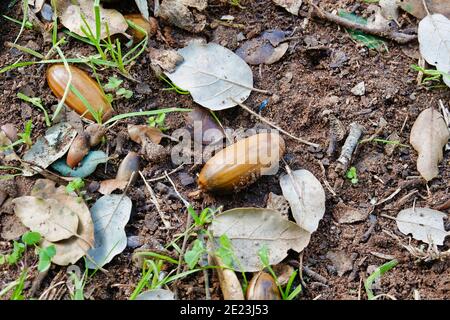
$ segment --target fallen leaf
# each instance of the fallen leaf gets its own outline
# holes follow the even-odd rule
[[[127,244],[127,237],[124,229],[130,218],[132,203],[130,198],[125,195],[105,195],[96,201],[91,209],[91,213],[94,224],[95,234],[95,246],[87,252],[93,261],[88,260],[87,267],[91,269],[95,269],[100,266],[101,267],[110,262],[114,257],[125,249]]]
[[[429,64],[435,66],[437,70],[449,74],[450,70],[450,20],[441,14],[432,14],[434,15],[429,15],[420,21],[418,29],[418,37],[420,53]],[[450,88],[450,75],[443,76],[443,80]]]
[[[42,168],[45,169],[57,160],[61,158],[68,150],[77,134],[76,130],[67,122],[63,122],[53,126],[46,131],[45,136],[39,138],[28,151],[24,155],[22,159],[30,163],[35,164],[41,168],[34,167],[32,169],[28,164],[24,164],[23,176],[31,176],[40,172]]]
[[[107,154],[102,151],[90,151],[83,159],[78,167],[73,169],[68,166],[65,159],[61,159],[52,164],[51,168],[57,171],[62,175],[66,177],[76,177],[83,178],[87,177],[93,173],[96,169],[99,164],[108,162],[108,158]]]
[[[322,218],[325,212],[325,193],[323,188],[319,181],[312,173],[306,170],[297,170],[292,172],[293,180],[290,175],[285,175],[280,178],[280,184],[284,197],[286,198],[290,205],[294,219],[301,228],[311,233],[317,230],[319,222]]]
[[[138,295],[135,300],[176,300],[173,292],[169,290],[163,289],[155,289],[147,291],[146,291]]]
[[[14,161],[20,161],[20,159],[15,152],[13,148],[9,148],[2,151],[0,151],[0,160],[7,162]],[[0,147],[3,147],[11,145],[11,140],[7,137],[5,132],[0,130]]]
[[[423,4],[423,0],[397,0],[397,2],[402,9],[414,16],[420,19],[424,18],[427,14]],[[435,14],[439,13],[444,15],[450,18],[450,7],[447,0],[427,0],[426,3],[430,13]]]
[[[53,199],[46,199],[30,196],[22,196],[13,200],[15,207],[15,213],[21,220],[23,224],[34,232],[38,232],[45,238],[50,241],[58,241],[66,239],[76,234],[78,225],[78,215],[63,203]]]
[[[288,215],[290,207],[288,202],[284,196],[281,196],[274,193],[270,192],[268,196],[268,199],[266,204],[266,208],[274,210],[280,212],[283,217],[288,218]]]
[[[0,216],[0,221],[1,231],[0,235],[2,239],[8,240],[8,241],[17,239],[23,234],[28,231],[28,227],[27,229],[21,222],[19,218],[14,215],[7,214],[5,215]]]
[[[397,225],[400,231],[406,235],[411,234],[416,240],[420,240],[428,244],[443,245],[446,235],[447,237],[450,233],[446,231],[445,232],[443,219],[447,217],[447,215],[439,211],[427,208],[414,207],[416,208],[410,208],[400,211],[396,218]]]
[[[289,47],[288,43],[279,43],[285,39],[285,32],[280,30],[271,30],[265,32],[259,37],[246,41],[241,47],[236,50],[236,54],[246,62],[252,65],[265,64],[272,64],[280,60],[284,55]]]
[[[173,72],[179,64],[183,62],[183,57],[176,51],[172,49],[168,50],[163,49],[149,48],[149,55],[153,69],[154,69],[158,76],[162,71]]]
[[[279,212],[273,210],[261,208],[237,208],[226,211],[216,216],[211,225],[210,230],[215,238],[225,235],[229,238],[233,247],[235,256],[240,261],[233,266],[236,271],[253,272],[262,270],[263,266],[258,255],[258,251],[264,246],[268,247],[270,265],[275,265],[282,261],[287,255],[287,251],[290,249],[300,252],[307,246],[310,240],[310,233],[294,223],[283,218]]]
[[[353,268],[353,263],[352,259],[348,256],[346,252],[342,251],[338,250],[340,251],[328,251],[326,255],[326,256],[333,264],[336,267],[337,273],[339,277],[343,276],[346,272],[351,271]]]
[[[45,199],[53,199],[63,204],[78,216],[78,226],[76,231],[76,235],[62,241],[52,242],[44,238],[42,243],[42,247],[47,247],[54,244],[56,249],[56,254],[52,259],[53,263],[64,266],[77,262],[81,257],[85,256],[88,249],[93,246],[94,238],[94,228],[89,209],[82,199],[73,194],[68,194],[63,186],[56,188],[55,182],[45,179],[38,179],[30,192],[30,196]]]
[[[82,28],[87,29],[87,28],[81,16],[84,15],[86,21],[95,36],[96,28],[96,23],[94,11],[94,1],[90,0],[76,0],[73,4],[71,0],[56,0],[57,12],[60,18],[61,23],[72,32],[82,37],[86,37],[85,33],[82,30]],[[113,9],[105,9],[100,5],[101,28],[100,37],[102,39],[107,38],[109,30],[109,35],[113,35],[119,33],[124,33],[128,29],[128,25],[121,13]],[[105,25],[106,22],[108,25],[108,31]]]
[[[113,191],[118,190],[124,190],[129,182],[125,180],[112,179],[109,179],[101,182],[100,185],[98,192],[104,195],[108,195],[112,193]]]
[[[349,224],[357,222],[365,221],[368,217],[368,213],[366,212],[361,212],[361,211],[350,206],[344,204],[340,202],[333,209],[333,217],[338,223],[343,224]]]
[[[446,124],[441,115],[438,111],[432,108],[428,108],[420,113],[413,125],[410,136],[410,142],[419,155],[417,161],[417,169],[423,178],[429,181],[436,177],[439,173],[438,164],[443,158],[443,148],[446,144],[449,138],[449,131]]]
[[[289,12],[297,16],[300,8],[302,4],[302,0],[273,0],[274,3],[284,8]]]
[[[398,5],[396,0],[380,0],[379,3],[378,3],[381,9],[381,12],[384,17],[389,20],[397,20],[398,18]]]
[[[187,113],[186,118],[187,127],[193,135],[194,141],[206,145],[219,141],[225,137],[223,129],[219,125],[216,120],[212,117],[210,112],[208,109],[195,106],[191,112]]]
[[[135,2],[139,10],[139,11],[143,17],[147,20],[149,20],[149,12],[147,0],[135,0]]]
[[[233,107],[237,105],[232,99],[243,102],[247,99],[253,88],[253,75],[249,66],[238,56],[228,49],[217,44],[213,43],[206,44],[192,43],[186,47],[177,51],[183,56],[184,60],[176,69],[173,73],[164,72],[172,82],[182,89],[189,91],[192,96],[194,101],[206,108],[213,110],[220,110]]]
[[[157,144],[159,144],[161,140],[163,135],[160,129],[156,128],[157,127],[152,127],[145,125],[135,125],[129,124],[127,129],[128,131],[129,136],[131,140],[139,144],[142,144],[145,139],[143,139],[143,137],[147,137],[148,138],[153,142]]]
[[[188,31],[195,33],[201,32],[205,28],[206,24],[206,16],[199,14],[194,14],[189,10],[188,5],[197,7],[202,7],[203,4],[207,4],[205,0],[164,0],[160,5],[157,15],[175,26]]]

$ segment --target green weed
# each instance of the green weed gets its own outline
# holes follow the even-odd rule
[[[359,180],[358,181],[357,171],[356,167],[352,166],[353,167],[350,167],[346,173],[346,177],[350,180],[352,184],[357,184]]]

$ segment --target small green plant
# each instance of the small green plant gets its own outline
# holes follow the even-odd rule
[[[229,0],[230,5],[238,7],[241,9],[245,9],[245,7],[244,7],[240,4],[240,0]]]
[[[292,273],[284,289],[279,283],[278,278],[270,265],[269,258],[269,252],[267,246],[263,246],[258,252],[258,255],[265,269],[267,269],[272,276],[274,278],[280,292],[281,296],[283,300],[291,300],[298,296],[301,293],[302,289],[301,285],[299,285],[293,289],[292,286],[295,279],[298,273],[296,270]]]
[[[423,78],[422,83],[428,85],[434,82],[442,83],[441,82],[442,78],[444,78],[450,81],[450,74],[434,69],[426,69],[414,64],[410,67],[414,70],[418,72],[422,72],[426,77]]]
[[[166,83],[171,87],[163,89],[165,91],[175,91],[179,94],[184,95],[188,95],[191,93],[179,87],[172,82],[163,74],[162,74],[158,77]]]
[[[357,184],[359,180],[358,181],[357,171],[356,167],[352,166],[353,167],[350,167],[346,173],[346,177],[350,180],[352,184]]]
[[[4,18],[12,22],[17,24],[22,25],[22,22],[11,17],[4,15],[3,16]],[[29,21],[27,21],[29,20],[25,21],[24,28],[30,30],[33,28],[33,24]]]
[[[19,139],[11,144],[7,146],[1,146],[0,148],[0,152],[5,150],[12,149],[17,146],[22,144],[26,144],[27,146],[31,146],[32,144],[31,136],[32,126],[32,120],[28,120],[25,125],[24,130],[23,132],[18,134]]]
[[[83,179],[81,178],[75,178],[75,179],[69,182],[66,187],[66,192],[68,193],[77,192],[75,193],[80,193],[85,186],[85,183]]]
[[[86,269],[86,270],[81,278],[80,279],[74,271],[69,274],[69,278],[72,282],[73,286],[73,291],[69,289],[71,300],[80,300],[78,301],[84,300],[84,288],[86,284],[88,273],[87,275],[88,269]]]
[[[152,116],[148,118],[147,122],[150,127],[154,127],[158,128],[163,132],[168,130],[170,128],[165,125],[165,123],[166,113],[162,113],[157,116]]]
[[[105,91],[109,93],[106,94],[108,100],[111,102],[118,99],[122,98],[129,99],[132,97],[133,93],[131,90],[126,89],[122,87],[120,87],[123,82],[123,80],[119,79],[116,77],[109,77],[108,82],[104,87]],[[113,93],[115,93],[115,98],[113,94]]]
[[[44,114],[45,122],[47,127],[49,127],[51,126],[51,122],[46,109],[43,107],[41,99],[37,97],[33,98],[29,97],[24,94],[20,92],[16,94],[18,98],[32,104],[34,106],[41,110]]]
[[[369,276],[364,283],[365,288],[368,298],[368,300],[372,300],[376,299],[372,290],[372,285],[376,280],[382,276],[387,272],[393,268],[398,264],[398,260],[394,259],[384,264],[379,267],[370,275]]]

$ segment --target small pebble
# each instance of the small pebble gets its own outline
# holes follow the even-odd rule
[[[195,181],[193,177],[188,174],[184,172],[182,172],[178,174],[178,179],[179,177],[180,182],[183,186],[187,186],[193,184]]]
[[[359,83],[352,88],[351,91],[354,95],[359,96],[363,96],[365,93],[365,85],[364,81],[363,81]]]
[[[130,236],[128,237],[127,238],[127,246],[134,249],[135,248],[142,246],[143,243],[140,237],[138,236]]]
[[[53,11],[51,5],[47,4],[44,4],[40,12],[41,17],[45,20],[49,22],[53,21]]]

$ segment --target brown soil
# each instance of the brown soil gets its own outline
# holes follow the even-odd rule
[[[212,6],[206,10],[209,22],[227,14],[235,16],[234,23],[246,25],[242,32],[249,37],[269,29],[281,29],[292,32],[297,39],[291,40],[287,54],[277,64],[252,66],[256,87],[269,90],[275,94],[261,114],[293,134],[321,144],[321,149],[308,148],[294,140],[286,139],[286,159],[293,169],[306,168],[323,182],[326,178],[336,193],[335,197],[327,188],[326,214],[303,254],[303,265],[326,278],[326,285],[304,273],[306,286],[299,299],[357,299],[359,292],[366,297],[361,281],[366,279],[372,266],[378,266],[388,261],[373,255],[379,253],[395,256],[401,263],[383,276],[375,292],[388,294],[399,299],[413,299],[415,289],[423,299],[450,299],[450,276],[449,261],[418,262],[393,239],[381,231],[386,229],[400,236],[407,245],[407,240],[398,230],[394,221],[384,218],[380,214],[396,215],[399,210],[413,206],[435,207],[449,199],[450,176],[448,152],[440,167],[440,175],[427,186],[421,182],[416,167],[417,154],[412,148],[397,148],[392,155],[386,155],[384,144],[368,143],[359,146],[353,160],[360,181],[354,185],[347,179],[336,174],[334,169],[343,141],[339,142],[331,155],[326,154],[331,132],[326,116],[333,113],[347,129],[353,121],[366,127],[365,138],[373,134],[382,116],[388,123],[381,137],[397,132],[403,143],[407,143],[412,125],[420,111],[437,104],[438,100],[449,101],[450,91],[446,88],[430,90],[416,84],[416,72],[411,70],[410,65],[418,62],[404,53],[418,51],[418,43],[402,46],[388,41],[389,52],[370,51],[353,41],[346,32],[335,25],[314,19],[305,22],[308,8],[304,3],[299,17],[291,15],[268,0],[243,1],[246,8],[242,10],[226,5]],[[44,80],[45,66],[34,65],[0,74],[0,124],[13,123],[21,131],[26,120],[34,119],[33,141],[45,131],[42,113],[16,98],[17,91],[41,98],[48,109],[58,103]],[[126,228],[127,236],[138,235],[151,250],[158,250],[184,230],[186,213],[181,201],[160,194],[162,210],[170,219],[173,228],[166,231],[140,180],[128,191],[134,205],[131,221]],[[125,85],[136,94],[129,100],[122,100],[113,105],[117,113],[171,107],[194,107],[190,97],[163,90],[166,85],[155,78],[149,66],[149,59],[144,53],[130,71],[137,82],[125,81]],[[128,248],[106,266],[107,273],[98,272],[87,284],[85,291],[91,299],[128,299],[140,278],[140,271],[131,260],[133,248]],[[190,199],[197,209],[210,205],[227,209],[244,206],[265,207],[268,193],[282,194],[278,182],[281,171],[277,175],[262,178],[243,192],[230,196],[210,196],[206,199]],[[4,41],[13,41],[19,31],[17,25],[3,20],[0,35],[0,68],[20,59],[33,59],[19,51],[5,47]],[[251,128],[259,122],[240,107],[217,113],[225,127],[237,128]],[[177,288],[181,299],[205,299],[203,273],[182,279]],[[237,46],[236,36],[241,30],[220,26],[214,29],[208,27],[200,36],[234,50]],[[88,181],[100,181],[114,176],[120,159],[130,150],[139,151],[138,144],[127,141],[119,158],[109,162],[106,172],[101,165]],[[365,221],[352,224],[338,224],[334,217],[343,204],[370,215]],[[340,8],[364,15],[367,6],[360,1],[347,0],[333,1],[321,1],[321,6],[329,11]],[[43,53],[49,49],[38,32],[25,30],[18,43]],[[56,282],[67,279],[66,268],[53,266],[34,296],[38,296]],[[340,251],[353,262],[353,268],[340,276],[327,254],[330,250]],[[108,134],[108,150],[115,150],[117,136],[125,133],[127,123],[144,123],[145,118],[132,118],[114,127]],[[17,278],[23,265],[0,267],[0,289]],[[155,165],[145,164],[143,171],[147,178],[156,177],[176,167],[169,162]],[[92,49],[72,38],[64,48],[66,56],[93,53]],[[169,114],[167,122],[171,131],[186,126],[181,114]],[[172,27],[170,31],[175,42],[173,48],[182,47],[189,34]],[[27,194],[37,178],[19,178],[16,182],[22,195]],[[196,190],[196,184],[183,187],[176,172],[173,177],[179,191],[187,198],[189,193]],[[392,194],[399,186],[405,186],[392,200],[374,208],[369,201],[374,198],[381,200]],[[246,104],[255,109],[267,96],[252,92]],[[220,299],[221,295],[216,276],[210,275],[212,299]],[[365,81],[366,93],[361,97],[353,95],[350,90],[361,81]],[[22,19],[18,5],[3,12],[17,19]],[[28,266],[35,265],[35,254],[29,250],[23,262]],[[338,53],[345,54],[347,60],[337,67],[331,67]],[[414,27],[417,23],[414,18],[402,16],[403,27]],[[12,242],[0,240],[0,253],[12,249]],[[26,284],[25,295],[29,291],[38,271],[34,269]],[[298,255],[293,252],[285,261],[298,268]],[[103,83],[112,75],[111,71],[100,71],[99,75]],[[200,168],[185,167],[184,172],[194,177]],[[166,46],[160,40],[152,39],[150,45],[159,48]],[[151,90],[139,94],[141,83],[147,84]],[[0,213],[0,228],[9,213]],[[58,297],[64,299],[70,298],[64,288]],[[403,201],[398,201],[414,189],[418,191]],[[447,250],[450,244],[448,239],[440,250]],[[323,49],[306,49],[310,43]],[[26,150],[22,147],[17,150],[19,157]],[[412,240],[411,245],[417,247],[421,244]],[[91,193],[93,199],[98,198],[98,193]],[[293,80],[287,81],[290,72]]]

